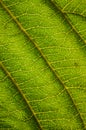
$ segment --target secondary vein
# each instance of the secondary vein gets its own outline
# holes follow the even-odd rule
[[[52,5],[56,8],[54,9],[57,9],[62,15],[66,21],[76,34],[81,40],[86,46],[86,43],[82,37],[81,36],[76,29],[71,23],[68,18],[66,13],[63,12],[57,4],[55,0],[51,0]],[[85,127],[85,125],[82,117],[77,107],[75,102],[72,97],[66,86],[64,85],[65,88],[73,103],[78,113],[82,123],[84,130],[86,130]]]
[[[57,4],[55,0],[51,0],[52,5],[56,8],[54,9],[57,9],[62,15],[66,21],[73,30],[81,40],[86,46],[86,42],[78,32],[74,26],[72,24],[70,20],[67,16],[67,12],[61,10],[61,9]],[[80,15],[81,14],[76,14],[76,15]],[[75,13],[70,13],[73,14]],[[68,14],[69,14],[69,13],[68,12]],[[82,16],[83,15],[81,15],[81,16]]]
[[[86,18],[86,16],[76,12],[72,12],[64,11],[63,13],[67,15],[67,14],[71,14],[79,16],[83,17],[81,18]]]
[[[4,72],[9,78],[15,86],[22,97],[28,107],[36,121],[40,130],[43,130],[37,117],[34,111],[29,102],[29,101],[24,94],[20,88],[16,81],[12,76],[10,72],[6,69],[5,65],[1,62],[0,61],[0,66]]]

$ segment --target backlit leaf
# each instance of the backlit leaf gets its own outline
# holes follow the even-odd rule
[[[86,130],[86,0],[24,0],[0,0],[0,130],[37,130]]]

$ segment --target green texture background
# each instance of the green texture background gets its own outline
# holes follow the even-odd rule
[[[86,130],[86,0],[24,0],[0,0],[0,130],[63,130]]]

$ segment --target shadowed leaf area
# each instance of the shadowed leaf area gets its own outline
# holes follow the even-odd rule
[[[24,0],[0,0],[0,130],[86,130],[86,0]]]

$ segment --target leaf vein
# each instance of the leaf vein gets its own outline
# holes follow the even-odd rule
[[[40,130],[42,130],[42,128],[36,115],[35,114],[35,113],[31,105],[30,104],[29,100],[27,100],[26,96],[24,94],[15,80],[10,73],[2,63],[1,61],[0,64],[0,65],[2,69],[6,74],[15,86],[20,94],[27,105],[34,117],[34,118],[36,121],[38,125]]]

